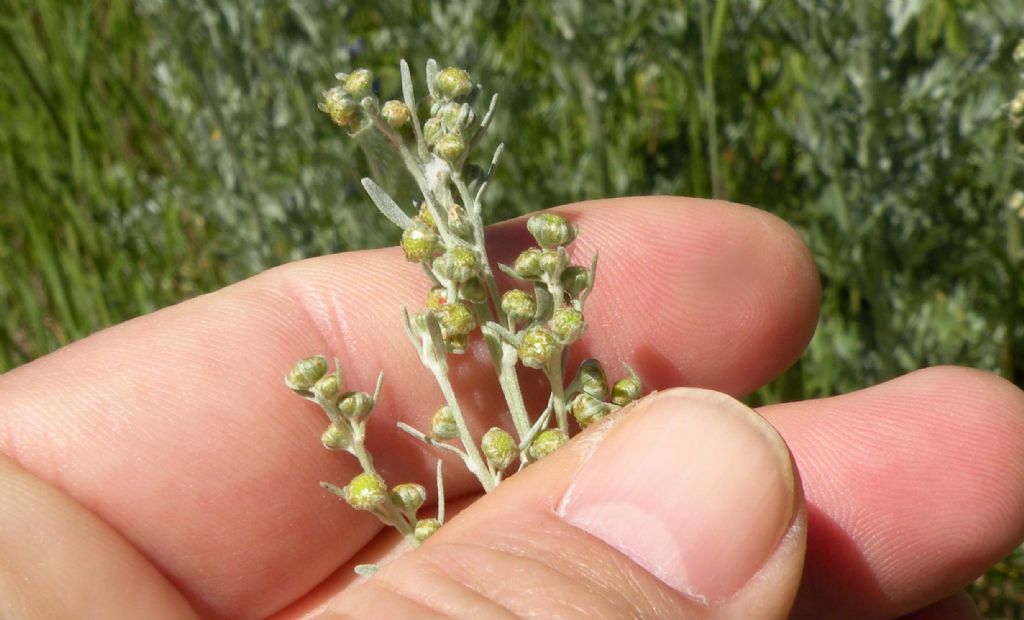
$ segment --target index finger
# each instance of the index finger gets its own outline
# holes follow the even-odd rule
[[[282,377],[297,359],[320,352],[341,359],[349,389],[370,389],[380,369],[387,375],[385,391],[372,420],[369,443],[387,480],[429,482],[437,456],[394,431],[399,418],[419,428],[442,401],[430,376],[421,366],[401,327],[398,306],[419,307],[427,286],[418,270],[392,249],[325,257],[284,266],[223,290],[112,328],[0,378],[0,448],[31,472],[65,491],[113,526],[177,583],[200,612],[219,615],[267,615],[315,585],[378,531],[374,518],[350,510],[318,487],[319,480],[346,481],[357,471],[353,460],[320,450],[317,439],[326,423],[321,414],[283,388]],[[611,368],[620,360],[632,364],[651,388],[685,384],[741,394],[762,384],[795,360],[812,333],[818,309],[818,281],[805,247],[790,228],[767,213],[727,203],[669,198],[634,198],[573,205],[559,210],[580,227],[576,262],[600,249],[598,283],[587,310],[589,329],[582,348]],[[501,400],[490,362],[470,356],[453,364],[467,412],[477,427],[489,425]],[[496,226],[488,234],[494,257],[507,261],[528,244],[521,222]],[[452,466],[449,487],[455,494],[473,489],[471,477]]]

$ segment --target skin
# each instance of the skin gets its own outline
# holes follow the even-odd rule
[[[0,598],[6,615],[33,617],[74,616],[87,609],[96,617],[292,617],[319,609],[328,614],[398,611],[431,617],[436,610],[422,595],[443,587],[448,603],[523,610],[519,595],[478,581],[509,566],[570,584],[578,564],[538,566],[524,536],[504,541],[505,549],[470,548],[461,537],[537,498],[516,477],[450,523],[448,538],[396,560],[390,570],[404,579],[359,582],[351,577],[351,564],[397,554],[394,536],[369,515],[355,512],[317,487],[320,479],[343,483],[357,473],[354,459],[319,448],[324,416],[283,388],[282,377],[296,360],[319,352],[341,360],[348,389],[371,389],[378,371],[385,370],[385,391],[371,421],[369,446],[389,482],[432,481],[436,456],[394,429],[398,419],[423,429],[440,398],[402,331],[397,307],[423,298],[427,288],[418,270],[391,249],[316,258],[279,267],[234,286],[110,328],[0,377]],[[760,411],[784,440],[799,472],[807,521],[804,569],[763,588],[797,588],[793,617],[970,618],[977,614],[958,590],[1024,540],[1024,393],[984,371],[948,367],[922,370],[881,385],[834,398],[772,406]],[[654,390],[693,385],[740,396],[764,384],[797,359],[813,333],[818,314],[819,284],[809,253],[792,228],[765,212],[727,203],[674,198],[630,198],[572,205],[558,209],[582,231],[572,250],[578,264],[600,248],[598,283],[587,309],[588,331],[574,361],[591,356],[603,360],[614,378],[614,361],[628,361]],[[502,402],[486,354],[476,347],[451,370],[476,435],[500,421],[491,403]],[[606,612],[643,609],[671,617],[672,604],[687,605],[633,566],[628,587],[608,589]],[[529,242],[521,221],[490,228],[488,238],[497,259],[507,263]],[[457,509],[475,497],[475,482],[457,463],[446,461],[446,487]],[[550,467],[533,476],[559,476],[576,455],[570,448]],[[544,508],[522,510],[511,531],[544,517]],[[441,558],[459,567],[471,553],[476,571],[436,570]],[[542,398],[541,383],[523,375],[531,404]],[[569,537],[566,558],[593,542]],[[785,560],[790,571],[803,556],[803,543]],[[566,588],[564,597],[588,595]]]

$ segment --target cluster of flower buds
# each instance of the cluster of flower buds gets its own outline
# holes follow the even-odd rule
[[[566,248],[576,237],[576,228],[561,215],[546,213],[530,217],[526,226],[538,245],[522,252],[505,272],[519,279],[533,284],[533,295],[522,289],[511,289],[502,295],[501,306],[507,321],[507,328],[515,335],[520,360],[527,368],[546,369],[554,360],[559,360],[565,347],[578,340],[587,328],[582,308],[593,283],[593,269],[571,264]]]
[[[340,365],[335,361],[335,371],[330,373],[326,357],[315,356],[299,360],[286,376],[285,383],[296,394],[320,405],[330,422],[320,438],[323,445],[327,450],[348,452],[358,459],[363,470],[341,489],[329,483],[321,483],[323,487],[336,494],[355,509],[371,512],[383,521],[422,541],[440,526],[438,519],[417,519],[417,513],[426,500],[426,492],[423,486],[415,483],[400,483],[389,490],[383,478],[374,470],[371,458],[364,446],[366,422],[379,397],[380,381],[375,396],[361,391],[343,391],[343,379]]]
[[[597,359],[587,359],[580,364],[575,377],[566,390],[570,410],[581,429],[586,427],[616,410],[633,402],[642,396],[642,384],[636,373],[627,365],[627,376],[619,380],[610,388],[605,371]]]
[[[371,72],[365,69],[360,69],[348,74],[338,74],[338,78],[343,84],[332,88],[323,93],[323,101],[319,104],[319,108],[328,114],[337,125],[348,128],[354,132],[363,127],[367,120],[364,110],[365,106],[375,104],[375,98],[373,94],[373,76]]]

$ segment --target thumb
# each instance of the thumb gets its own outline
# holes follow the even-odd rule
[[[699,389],[676,389],[656,394],[597,424],[557,452],[510,479],[458,515],[419,548],[381,568],[374,577],[345,591],[330,607],[353,617],[413,617],[430,612],[453,617],[741,618],[786,618],[799,584],[806,541],[806,519],[799,482],[787,448],[775,430],[755,412],[724,394]]]

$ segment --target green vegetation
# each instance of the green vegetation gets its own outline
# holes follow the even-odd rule
[[[1007,104],[1021,84],[1010,56],[1024,29],[1019,0],[891,0],[876,2],[795,0],[548,2],[383,0],[373,3],[177,0],[86,2],[0,0],[0,370],[13,367],[108,325],[228,283],[284,261],[329,252],[395,243],[396,235],[374,212],[357,180],[370,172],[358,149],[379,150],[380,143],[346,141],[315,103],[340,67],[373,66],[389,92],[397,89],[400,56],[418,68],[431,56],[503,86],[495,131],[510,148],[489,198],[501,217],[575,200],[648,193],[714,196],[760,206],[793,223],[811,246],[825,285],[819,333],[800,364],[752,398],[755,403],[826,395],[862,387],[922,366],[949,362],[989,369],[1024,385],[1024,335],[1020,215],[1007,206],[1014,188],[1024,188],[1024,162],[1007,119]],[[373,172],[399,198],[413,196],[397,165]]]

